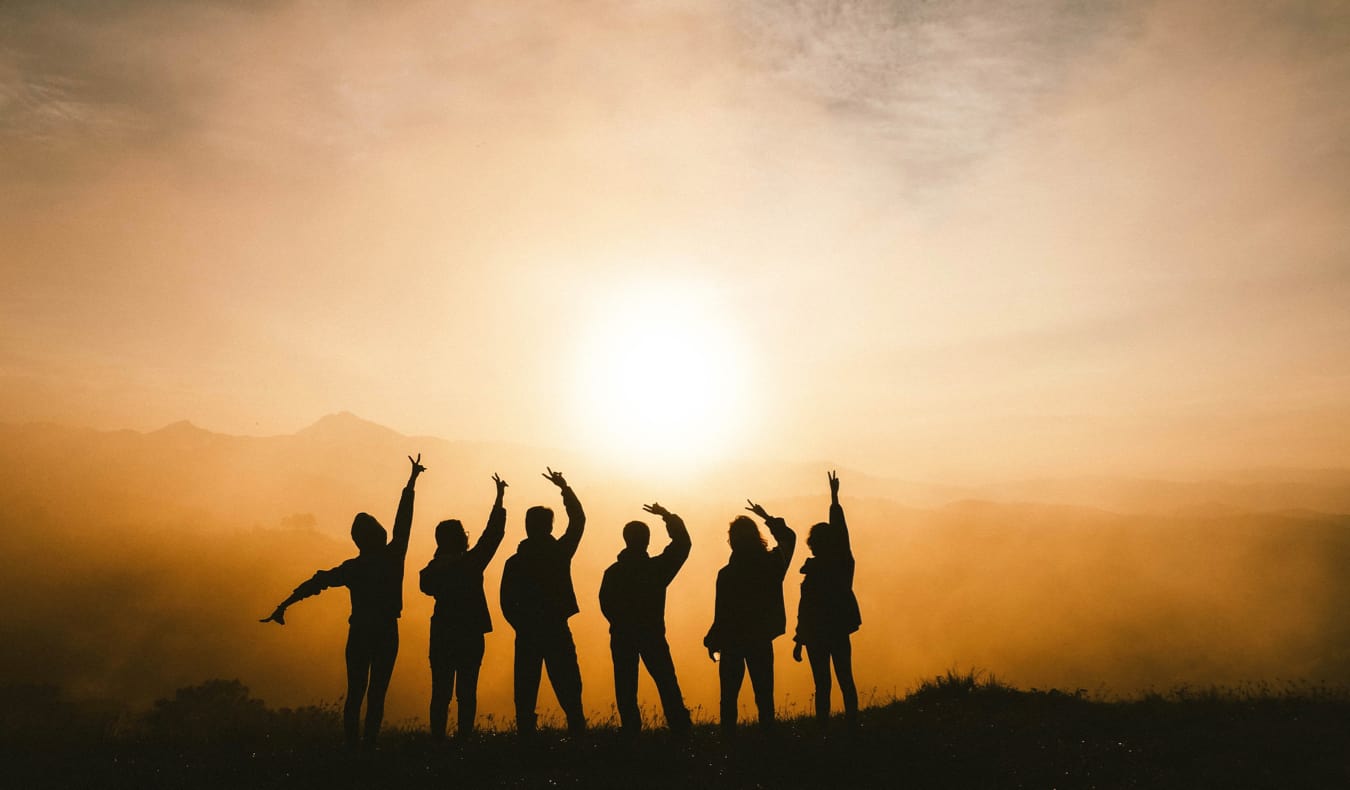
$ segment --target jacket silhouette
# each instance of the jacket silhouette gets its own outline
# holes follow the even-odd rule
[[[498,491],[486,527],[475,545],[469,549],[467,536],[459,520],[444,520],[436,528],[437,552],[420,574],[420,590],[436,599],[431,624],[429,657],[432,675],[430,722],[432,735],[439,738],[445,735],[449,702],[455,693],[459,697],[458,736],[462,738],[472,733],[475,724],[477,682],[484,652],[484,635],[493,629],[483,588],[483,573],[503,540],[506,517],[503,501],[506,482],[493,475]]]
[[[537,724],[535,711],[541,670],[546,667],[551,684],[567,719],[569,730],[575,734],[584,731],[586,726],[581,700],[581,680],[573,638],[567,620],[579,610],[571,578],[571,562],[584,531],[585,515],[578,499],[561,474],[550,469],[544,476],[559,487],[569,523],[561,537],[552,537],[553,511],[544,507],[531,507],[526,515],[526,539],[519,544],[517,553],[507,560],[503,569],[500,598],[503,615],[516,632],[514,670],[517,729],[522,735],[534,732]]]
[[[855,723],[858,705],[856,687],[852,672],[850,635],[860,627],[861,617],[856,597],[852,589],[855,563],[843,509],[838,500],[839,478],[832,472],[828,475],[831,491],[829,522],[815,524],[808,533],[807,544],[813,555],[806,560],[801,569],[803,575],[793,658],[799,661],[802,646],[806,650],[813,674],[817,720],[823,724],[829,721],[831,682],[830,666],[832,661],[843,699],[846,721]]]
[[[602,612],[610,623],[611,653],[614,666],[616,704],[623,729],[631,733],[641,730],[641,718],[637,702],[638,660],[645,664],[658,689],[668,725],[673,732],[684,734],[691,730],[689,713],[683,702],[665,632],[666,589],[687,559],[691,548],[689,534],[681,518],[657,504],[645,506],[646,511],[663,517],[671,543],[655,558],[647,554],[651,530],[641,521],[628,522],[623,531],[626,547],[604,574],[599,595]]]
[[[761,727],[770,727],[774,724],[773,689],[774,682],[772,640],[785,632],[786,622],[782,585],[795,548],[796,535],[781,518],[770,516],[761,507],[752,503],[749,510],[764,519],[777,545],[770,551],[752,519],[741,516],[731,522],[728,535],[732,550],[728,563],[717,575],[714,621],[703,642],[710,654],[720,653],[719,677],[721,688],[720,716],[723,730],[734,731],[738,718],[737,701],[747,668],[750,675]]]
[[[355,748],[361,735],[360,713],[363,697],[367,704],[364,739],[368,747],[375,744],[381,727],[385,697],[398,650],[398,619],[401,615],[404,568],[414,508],[414,485],[419,474],[424,471],[419,454],[416,459],[409,457],[412,467],[409,479],[401,494],[393,529],[393,538],[386,543],[386,532],[375,518],[362,511],[353,520],[351,535],[359,550],[359,555],[332,569],[319,571],[303,583],[262,622],[274,621],[284,626],[285,610],[294,603],[333,587],[346,587],[350,594],[351,612],[345,653],[348,681],[344,715],[344,731],[348,748]]]

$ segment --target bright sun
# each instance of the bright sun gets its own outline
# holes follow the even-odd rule
[[[666,285],[635,288],[597,308],[581,349],[578,392],[587,440],[592,450],[626,464],[644,466],[681,464],[721,457],[732,447],[743,421],[746,372],[739,334],[712,301],[691,290]]]

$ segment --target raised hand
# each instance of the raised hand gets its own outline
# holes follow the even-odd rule
[[[542,475],[544,477],[561,489],[567,487],[567,483],[562,473],[553,471],[550,467],[546,467],[547,472]]]
[[[409,484],[413,483],[422,472],[426,471],[426,469],[420,462],[420,452],[415,459],[413,456],[407,456],[412,468],[410,473]]]
[[[746,500],[749,506],[745,509],[762,519],[767,520],[771,518],[767,511],[760,505],[755,503],[748,499]]]
[[[492,477],[497,489],[497,494],[499,498],[503,495],[504,489],[508,487],[509,484],[494,473]]]
[[[275,622],[280,625],[285,625],[284,616],[286,607],[278,606],[268,617],[260,620],[259,623]]]
[[[840,484],[836,471],[831,471],[827,473],[831,495],[832,497],[837,499]]]
[[[658,503],[653,503],[648,505],[643,505],[643,510],[648,513],[654,514],[664,518],[671,515],[670,511]]]
[[[712,647],[708,647],[707,649],[709,657],[713,662],[717,662],[719,660],[718,653],[716,649]]]

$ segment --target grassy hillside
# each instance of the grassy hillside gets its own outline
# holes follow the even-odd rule
[[[508,732],[489,730],[464,743],[433,743],[420,732],[394,728],[375,754],[341,754],[338,714],[332,707],[271,710],[235,681],[216,681],[183,690],[136,716],[64,703],[53,693],[8,690],[4,732],[9,773],[23,787],[117,786],[158,787],[642,787],[656,788],[801,787],[1013,788],[1017,787],[1316,788],[1346,786],[1350,776],[1350,689],[1306,686],[1170,692],[1120,700],[1092,699],[1080,692],[1024,691],[972,675],[951,674],[925,683],[903,699],[865,709],[854,731],[835,721],[824,733],[809,719],[791,719],[768,737],[752,726],[730,739],[705,721],[688,742],[674,740],[662,729],[629,740],[606,722],[578,741],[547,730],[535,743],[524,745]]]

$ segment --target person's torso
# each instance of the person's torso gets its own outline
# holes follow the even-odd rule
[[[668,581],[665,577],[665,569],[657,559],[652,557],[629,557],[614,563],[606,574],[605,584],[610,603],[611,632],[665,633],[665,606]]]
[[[434,559],[423,572],[423,581],[429,580],[435,589],[433,619],[444,626],[457,630],[476,630],[484,634],[492,630],[490,616],[483,587],[483,575],[481,569],[473,563],[467,553],[456,557]]]
[[[349,590],[352,608],[351,621],[376,619],[399,618],[402,606],[403,556],[386,548],[363,554],[344,563],[346,584]]]
[[[566,619],[579,610],[571,579],[571,556],[555,541],[527,547],[523,542],[516,555],[508,559],[503,575],[503,586],[509,586],[509,596],[520,624],[528,625]]]

